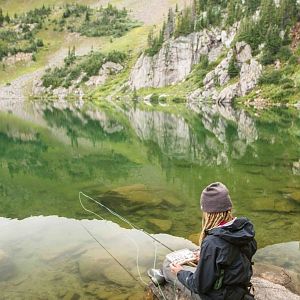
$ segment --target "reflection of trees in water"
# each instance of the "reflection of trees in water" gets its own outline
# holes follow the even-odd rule
[[[2,167],[7,167],[9,171],[10,176],[12,177],[22,172],[24,174],[34,174],[38,176],[45,176],[47,173],[47,177],[53,178],[53,173],[47,171],[48,164],[42,164],[41,159],[42,155],[47,151],[48,147],[42,140],[40,140],[37,134],[37,140],[33,141],[23,141],[19,139],[10,137],[4,133],[0,133],[0,159],[2,162]]]
[[[101,113],[100,118],[103,117],[100,120],[96,119],[92,119],[91,116],[97,117],[97,115],[94,116],[92,112],[85,113],[68,109],[62,110],[52,108],[51,110],[47,109],[43,111],[44,119],[46,120],[50,127],[61,128],[66,130],[66,133],[70,138],[72,146],[78,147],[78,138],[86,138],[94,144],[99,141],[107,140],[116,141],[125,141],[128,137],[127,133],[120,126],[119,122],[111,118],[107,117],[105,113]]]
[[[114,180],[117,178],[122,178],[128,176],[128,172],[134,164],[124,156],[113,151],[108,151],[97,154],[85,154],[85,155],[66,153],[64,146],[58,143],[53,145],[51,140],[44,139],[42,134],[36,132],[34,140],[22,140],[16,137],[11,137],[6,133],[0,132],[0,160],[2,168],[7,168],[11,177],[18,175],[31,175],[46,179],[58,180],[62,177],[74,180],[86,180],[98,177]],[[77,131],[70,128],[67,134],[71,138],[72,146],[78,146],[78,136]],[[17,136],[22,136],[22,130]]]
[[[200,116],[190,113],[188,121],[182,117],[168,113],[152,111],[150,112],[137,109],[129,112],[128,115],[130,123],[139,139],[147,143],[151,141],[150,145],[156,144],[160,149],[161,153],[167,156],[171,159],[191,163],[203,165],[217,165],[223,163],[227,163],[231,155],[230,148],[232,140],[239,140],[236,126],[231,126],[233,122],[216,115],[212,117],[209,123],[210,127],[204,122],[208,122],[204,116]],[[218,129],[221,125],[222,123],[222,129]]]
[[[266,144],[279,144],[269,150],[268,156],[272,153],[278,155],[282,155],[286,152],[296,151],[297,147],[290,146],[293,150],[284,150],[280,145],[292,143],[299,146],[300,126],[299,112],[285,109],[280,110],[276,109],[266,111],[267,116],[261,119],[254,119],[243,110],[215,105],[205,105],[195,114],[190,113],[188,119],[184,119],[179,116],[168,113],[153,111],[142,111],[137,109],[128,113],[129,120],[138,137],[153,148],[153,144],[156,144],[160,151],[156,151],[159,156],[164,155],[173,160],[180,160],[184,162],[202,165],[211,165],[230,164],[234,160],[243,160],[247,158],[252,157],[258,160],[264,156]]]

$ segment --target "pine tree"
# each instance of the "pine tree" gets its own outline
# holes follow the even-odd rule
[[[262,42],[260,33],[259,26],[251,17],[244,19],[241,24],[238,35],[238,41],[244,41],[250,45],[253,51],[254,50],[258,48],[258,47],[261,43]]]
[[[228,73],[230,77],[230,78],[234,78],[234,77],[238,76],[240,71],[236,62],[236,59],[235,54],[230,61],[229,64],[228,69]]]
[[[276,24],[276,20],[275,15],[276,17],[275,9],[274,0],[262,0],[261,3],[260,22],[261,36],[264,36],[267,32],[270,25]]]
[[[90,20],[90,15],[89,10],[86,10],[85,18],[85,22],[89,22]]]
[[[279,50],[282,44],[282,40],[280,36],[280,30],[278,26],[276,25],[271,26],[273,25],[269,26],[265,39],[265,50],[269,52],[271,55],[275,55]]]
[[[174,26],[175,26],[174,22],[175,16],[173,11],[172,8],[170,8],[168,14],[167,22],[166,25],[164,35],[164,39],[166,40],[172,37],[174,33]]]
[[[246,1],[245,2],[246,7],[247,11],[246,12],[248,16],[253,15],[258,8],[259,8],[261,1],[262,0],[248,0]]]
[[[236,3],[237,5],[236,0],[229,0],[227,6],[227,24],[231,26],[232,25],[233,25],[235,21],[235,17]]]
[[[186,7],[186,9],[185,7],[179,16],[178,15],[178,20],[175,32],[175,36],[177,37],[181,35],[186,35],[192,32],[193,30],[193,25],[191,22],[191,9],[190,7]]]
[[[166,24],[164,20],[163,25],[163,26],[161,30],[160,30],[158,43],[161,45],[164,41],[164,37],[166,29]]]
[[[205,11],[207,6],[207,0],[198,0],[199,10],[201,11]]]
[[[4,16],[3,15],[2,8],[0,8],[0,27],[2,27],[4,22]]]
[[[147,42],[149,48],[153,46],[154,34],[153,29],[152,27],[148,35]]]
[[[5,21],[6,23],[10,23],[10,18],[8,14],[8,12],[5,17]]]
[[[285,30],[288,25],[292,25],[292,24],[296,18],[298,13],[297,8],[297,0],[281,0],[279,10],[278,8],[279,13],[278,16],[279,24],[278,24],[281,28],[281,30]]]
[[[193,31],[195,31],[196,27],[197,10],[197,4],[196,0],[193,0],[191,11],[191,26]]]

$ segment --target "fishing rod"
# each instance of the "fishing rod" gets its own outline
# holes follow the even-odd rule
[[[117,263],[130,277],[136,281],[143,287],[144,287],[134,275],[128,270],[126,268],[114,255],[110,253],[104,245],[100,243],[98,239],[96,239],[96,237],[81,223],[79,223],[86,232],[102,247]]]
[[[143,229],[135,225],[126,219],[100,202],[96,200],[91,197],[80,191],[79,193],[79,197],[81,204],[81,195],[92,201],[98,205],[104,208],[119,219],[124,222],[128,224],[133,229],[135,229],[143,233],[150,238],[161,245],[167,249],[172,252],[176,251],[174,250],[159,240]],[[93,213],[94,215],[98,216],[100,216],[95,213],[89,210],[88,211]]]
[[[139,248],[135,241],[129,236],[128,237],[134,244],[136,248],[137,252],[136,263],[138,274],[141,281],[142,282],[138,281],[134,275],[126,269],[126,267],[120,262],[102,245],[95,237],[84,225],[80,223],[80,224],[83,228],[100,246],[118,263],[130,276],[132,278],[139,283],[139,285],[143,287],[142,283],[141,282],[147,286],[149,285],[142,279],[142,278],[139,267]],[[86,208],[83,204],[79,192],[79,200],[81,205],[84,210],[90,213],[91,213],[102,220],[105,220],[102,216],[98,214],[93,211]],[[167,300],[160,286],[158,284],[158,288],[164,300]],[[155,248],[154,269],[155,267],[157,255],[156,250],[157,252],[157,247],[155,243]],[[96,203],[99,202],[81,192],[84,195],[88,198],[96,202]],[[134,228],[133,224],[131,224],[128,220],[128,225],[129,223],[132,228]],[[111,213],[115,213],[108,208],[107,208]],[[122,220],[126,220],[126,219],[120,216]],[[105,207],[104,205],[101,206]],[[100,202],[99,205],[101,205]]]

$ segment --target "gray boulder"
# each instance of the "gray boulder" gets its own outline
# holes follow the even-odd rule
[[[257,277],[252,277],[252,283],[254,287],[254,292],[255,300],[281,300],[285,299],[294,300],[300,300],[300,296],[293,293],[283,286],[261,278]],[[168,283],[160,287],[160,289],[156,287],[150,282],[147,292],[147,297],[154,297],[150,299],[156,299],[163,300],[161,299],[170,300],[176,299],[179,300],[191,300],[192,298],[183,294],[179,289],[174,289],[173,285]]]
[[[0,281],[4,281],[9,279],[15,275],[15,266],[12,261],[10,257],[1,249],[0,250]]]

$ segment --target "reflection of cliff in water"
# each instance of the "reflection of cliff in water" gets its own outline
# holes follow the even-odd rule
[[[78,140],[83,139],[93,144],[104,140],[129,142],[133,138],[137,138],[149,148],[149,153],[166,156],[170,159],[183,160],[187,162],[203,165],[216,165],[229,162],[231,158],[239,158],[243,156],[248,146],[255,142],[258,136],[255,122],[242,110],[235,110],[231,107],[224,107],[216,105],[202,107],[198,115],[191,113],[186,113],[187,117],[159,111],[147,111],[139,109],[119,110],[100,110],[92,106],[75,106],[65,103],[53,106],[49,105],[40,105],[36,103],[30,109],[31,113],[22,113],[26,119],[47,127],[61,140],[67,136],[72,146],[78,146]]]
[[[188,120],[183,117],[168,113],[155,111],[143,111],[138,109],[129,111],[128,116],[130,123],[137,135],[142,141],[155,143],[162,153],[170,158],[182,159],[190,161],[198,164],[211,165],[223,163],[228,163],[231,157],[236,158],[243,156],[246,151],[247,146],[255,142],[258,136],[255,123],[244,111],[235,110],[231,107],[225,107],[214,105],[209,107],[205,106],[199,111],[199,115],[192,115]]]
[[[224,181],[229,187],[237,211],[254,219],[259,225],[269,222],[267,227],[261,226],[257,232],[258,239],[264,244],[286,241],[299,236],[299,175],[300,140],[299,138],[300,120],[293,110],[267,111],[261,118],[254,120],[241,110],[236,110],[229,107],[210,106],[202,107],[196,115],[186,111],[179,115],[163,112],[120,107],[116,109],[109,107],[101,109],[92,106],[74,107],[69,104],[62,107],[36,104],[19,117],[9,114],[0,113],[0,215],[20,218],[32,215],[44,215],[55,214],[63,216],[79,218],[85,216],[77,201],[78,191],[85,191],[94,198],[105,193],[107,204],[147,229],[149,216],[157,223],[157,219],[167,220],[174,219],[174,224],[162,224],[170,233],[185,236],[196,228],[199,222],[198,209],[199,190],[210,182],[217,180]],[[121,196],[113,194],[119,187],[132,192]],[[288,229],[288,235],[282,234],[275,235],[271,234],[275,230],[279,233]],[[153,197],[155,193],[160,197]]]
[[[148,150],[148,155],[157,157],[161,160],[162,156],[179,161],[202,165],[212,165],[229,164],[233,159],[238,160],[245,156],[247,149],[253,157],[257,156],[257,141],[263,138],[267,129],[268,139],[271,143],[275,143],[276,135],[276,124],[272,123],[272,129],[268,123],[257,124],[245,111],[228,106],[221,106],[216,104],[197,106],[197,114],[189,112],[181,115],[158,111],[147,111],[139,109],[121,109],[117,111],[113,109],[98,109],[92,106],[75,107],[65,103],[61,106],[41,105],[35,104],[30,112],[35,116],[30,118],[26,114],[26,119],[35,120],[40,124],[48,129],[61,140],[69,140],[72,146],[78,147],[78,143],[84,143],[89,142],[94,145],[98,142],[108,141],[130,143],[134,138],[138,142],[142,141]],[[23,139],[36,138],[22,133]],[[15,132],[8,133],[15,136],[19,134]]]

